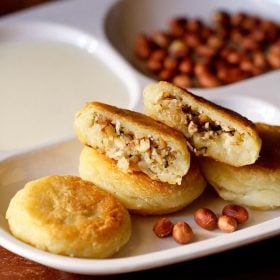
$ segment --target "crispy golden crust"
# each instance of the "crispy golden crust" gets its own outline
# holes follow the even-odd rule
[[[257,122],[256,127],[258,132],[262,139],[262,147],[259,158],[254,164],[240,167],[234,167],[208,158],[200,158],[200,162],[202,170],[207,180],[216,190],[223,199],[237,202],[253,208],[255,208],[263,210],[272,209],[280,206],[280,126],[274,126],[258,123]]]
[[[36,247],[53,253],[78,257],[93,258],[104,258],[110,256],[119,250],[129,239],[131,232],[130,216],[125,208],[110,194],[91,183],[74,176],[48,176],[28,183],[15,195],[11,201],[6,214],[11,232],[19,239]]]
[[[255,125],[254,123],[238,113],[227,108],[225,108],[206,99],[200,96],[194,94],[185,89],[176,86],[170,83],[163,81],[161,81],[156,85],[161,88],[161,91],[166,92],[171,92],[176,95],[188,100],[189,104],[194,104],[198,107],[201,107],[208,110],[210,114],[212,113],[216,116],[218,116],[225,121],[229,122],[230,124],[234,124],[243,128],[250,129],[251,133],[255,133]],[[156,86],[155,84],[153,85],[148,85],[147,88],[150,86]]]
[[[125,123],[132,128],[138,130],[143,130],[143,133],[152,134],[157,134],[161,135],[167,139],[165,140],[175,141],[178,145],[185,146],[185,139],[181,133],[145,115],[138,112],[133,111],[119,108],[106,104],[98,102],[90,102],[92,103],[87,103],[84,107],[81,112],[88,109],[94,109],[96,112],[105,113],[113,119],[118,119]]]
[[[176,183],[180,184],[183,176],[187,173],[190,165],[190,154],[187,147],[187,142],[182,133],[179,132],[142,114],[135,112],[96,102],[92,102],[85,105],[76,115],[74,123],[74,128],[79,139],[84,144],[90,146],[106,154],[109,158],[113,158],[118,162],[118,166],[127,172],[140,171],[145,173],[152,179],[170,183]]]
[[[143,215],[154,215],[165,214],[177,211],[188,205],[202,193],[206,185],[205,181],[201,174],[195,159],[192,159],[190,170],[183,179],[181,185],[173,185],[153,180],[146,175],[140,172],[136,172],[131,174],[127,174],[117,167],[115,162],[97,151],[89,147],[84,147],[80,156],[80,164],[79,168],[80,176],[85,179],[93,182],[116,196],[123,204],[127,208],[132,212]]]
[[[170,126],[180,131],[186,136],[197,155],[204,155],[235,166],[240,166],[254,163],[258,157],[261,146],[261,140],[257,132],[253,123],[246,118],[231,110],[224,108],[205,99],[173,85],[167,82],[160,82],[156,84],[151,84],[146,87],[144,91],[144,100],[145,110],[149,116]],[[212,127],[219,128],[221,132],[207,136],[205,128],[200,124],[210,123],[209,131]],[[188,113],[190,115],[194,113],[193,119],[199,119],[200,125],[191,124],[189,119],[185,118]],[[204,123],[200,120],[207,118]]]

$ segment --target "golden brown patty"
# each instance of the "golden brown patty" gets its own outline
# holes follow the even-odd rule
[[[135,112],[117,108],[109,105],[93,102],[88,104],[76,114],[74,125],[75,130],[79,139],[82,143],[97,149],[108,157],[117,161],[118,167],[122,169],[126,172],[141,171],[148,175],[150,178],[164,182],[180,184],[183,176],[187,173],[190,163],[190,155],[187,146],[187,142],[182,134],[142,114]]]
[[[280,126],[273,126],[260,123],[256,124],[257,130],[262,140],[262,147],[259,158],[254,164],[241,167],[235,167],[207,158],[200,158],[201,167],[204,174],[209,183],[215,188],[218,193],[223,199],[233,201],[255,208],[264,210],[268,209],[272,209],[280,206]]]
[[[17,238],[38,248],[57,254],[79,257],[92,258],[104,258],[112,255],[120,249],[129,240],[131,232],[131,225],[129,213],[111,194],[97,187],[90,182],[83,181],[79,177],[71,176],[49,176],[27,183],[24,188],[17,192],[11,201],[6,214],[11,232]]]
[[[217,160],[223,162],[236,166],[241,166],[254,163],[258,157],[261,146],[261,140],[258,135],[253,123],[235,112],[229,110],[188,92],[167,82],[160,82],[156,84],[151,84],[146,87],[144,91],[144,100],[145,110],[149,116],[170,126],[182,132],[188,140],[191,148],[197,155],[207,156]]]
[[[119,169],[114,161],[108,158],[103,154],[89,147],[84,147],[81,153],[79,171],[82,178],[93,182],[114,195],[123,203],[123,205],[133,212],[144,215],[163,214],[174,212],[183,208],[197,198],[203,191],[206,185],[205,181],[201,174],[195,159],[192,159],[189,171],[184,177],[181,185],[164,183],[150,179],[147,175],[141,172],[136,172],[128,174]]]

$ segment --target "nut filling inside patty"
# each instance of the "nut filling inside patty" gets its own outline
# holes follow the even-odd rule
[[[176,161],[179,153],[171,147],[168,143],[161,138],[150,135],[148,137],[124,128],[118,120],[112,120],[102,114],[94,113],[90,126],[93,137],[91,137],[91,143],[87,143],[105,154],[109,157],[117,161],[117,166],[127,172],[137,171],[141,171],[155,178],[159,177],[168,181],[168,176],[171,174],[176,176],[178,172],[178,179],[176,181],[179,185],[181,182],[181,177],[179,174],[181,172]]]
[[[217,140],[218,137],[222,139],[235,137],[237,139],[237,144],[242,141],[242,133],[237,132],[237,130],[231,127],[224,125],[217,121],[215,121],[210,118],[204,113],[197,110],[197,109],[185,104],[182,99],[171,94],[167,92],[164,92],[162,98],[157,102],[161,106],[161,110],[166,110],[173,111],[171,115],[179,114],[181,115],[180,122],[181,128],[184,134],[187,138],[189,142],[189,148],[198,155],[203,155],[207,153],[207,145],[202,145],[205,144],[212,140]]]

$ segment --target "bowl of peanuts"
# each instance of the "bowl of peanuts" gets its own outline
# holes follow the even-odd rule
[[[204,2],[200,1],[188,1],[178,0],[174,1],[160,0],[129,1],[125,0],[116,3],[107,14],[105,22],[105,29],[107,37],[113,46],[131,65],[138,73],[149,79],[170,81],[180,87],[202,89],[219,87],[254,78],[280,69],[280,30],[279,15],[280,1],[267,1],[263,3],[259,1],[223,1],[217,0]]]

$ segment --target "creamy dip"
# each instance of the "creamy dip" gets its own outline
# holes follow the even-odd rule
[[[3,43],[0,47],[0,151],[25,147],[72,135],[73,131],[72,126],[75,113],[82,107],[85,102],[94,101],[100,101],[122,107],[129,107],[129,97],[128,90],[125,86],[101,60],[93,54],[88,53],[87,51],[66,43],[34,40],[36,41]]]

